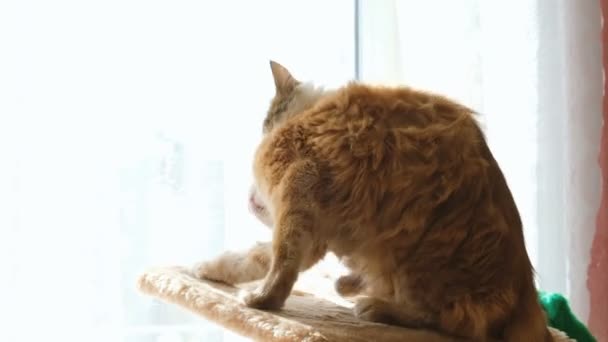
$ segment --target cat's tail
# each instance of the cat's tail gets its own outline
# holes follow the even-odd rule
[[[536,293],[532,287],[533,292],[527,289],[520,299],[519,303],[504,331],[504,341],[509,342],[521,342],[525,341],[536,342],[553,342],[554,340],[551,333],[548,328],[545,313],[541,307]]]

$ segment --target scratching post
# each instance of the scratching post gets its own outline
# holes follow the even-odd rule
[[[239,288],[219,283],[195,279],[187,269],[177,267],[151,269],[138,278],[138,289],[143,293],[183,307],[198,315],[255,341],[270,342],[367,342],[371,341],[386,342],[419,341],[446,342],[459,340],[433,332],[372,323],[360,320],[353,316],[351,310],[352,304],[331,291],[333,284],[331,280],[319,277],[311,278],[302,277],[283,308],[278,311],[264,311],[245,307],[236,299]],[[552,331],[559,341],[572,341],[558,331]],[[255,287],[255,283],[239,285],[243,288]]]

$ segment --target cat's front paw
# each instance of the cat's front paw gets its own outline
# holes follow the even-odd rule
[[[284,300],[275,295],[263,292],[260,288],[252,291],[248,291],[244,290],[239,293],[239,298],[242,303],[249,307],[264,310],[276,310],[281,308],[284,304]]]

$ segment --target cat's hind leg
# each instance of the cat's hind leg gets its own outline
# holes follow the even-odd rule
[[[487,327],[487,315],[493,314],[480,308],[469,306],[464,307],[455,305],[450,305],[445,309],[440,312],[430,311],[429,309],[407,303],[394,303],[371,297],[362,297],[357,300],[354,309],[355,316],[361,319],[373,322],[403,326],[409,328],[434,330],[469,341],[494,341],[488,334]]]
[[[396,325],[412,328],[433,329],[437,327],[437,315],[423,309],[406,304],[400,303],[393,303],[372,297],[361,297],[357,299],[354,309],[355,316],[361,319],[372,322]]]
[[[262,279],[267,273],[270,267],[272,250],[270,241],[263,243],[258,243],[248,250],[241,252],[225,252],[214,259],[196,264],[192,269],[192,274],[198,278],[222,282],[230,284],[237,284]]]

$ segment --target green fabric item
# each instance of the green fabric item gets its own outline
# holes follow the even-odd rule
[[[567,334],[570,338],[574,339],[578,342],[596,342],[596,340],[584,324],[578,320],[571,310],[568,302],[566,298],[559,294],[539,291],[539,299],[542,306],[547,315],[549,323],[549,326],[562,331]]]

